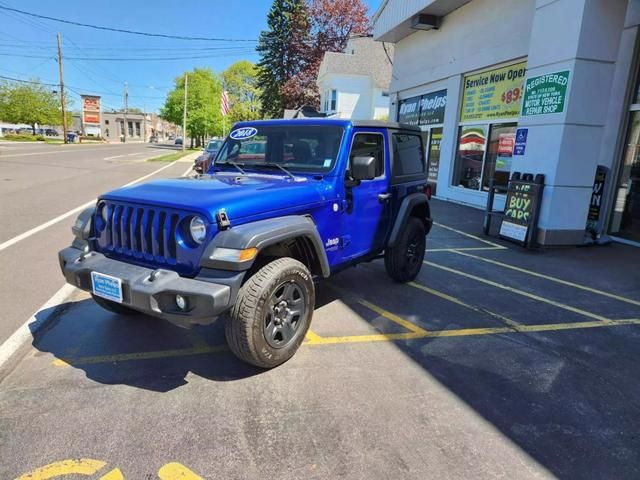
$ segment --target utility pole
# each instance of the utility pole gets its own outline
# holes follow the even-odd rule
[[[62,116],[63,132],[63,140],[65,144],[68,143],[67,138],[67,122],[65,104],[64,86],[63,71],[62,54],[61,41],[61,36],[58,32],[57,36],[58,56],[60,84],[60,96]]]
[[[188,81],[188,75],[189,74],[185,73],[185,81],[184,96],[183,119],[182,134],[183,138],[182,145],[182,151],[185,151],[186,133],[186,129],[187,107],[187,103]]]
[[[143,142],[147,143],[147,121],[146,104],[144,104],[143,107]]]
[[[128,126],[127,120],[128,106],[128,85],[126,81],[124,84],[124,118],[123,139],[123,143],[126,143],[126,137]]]

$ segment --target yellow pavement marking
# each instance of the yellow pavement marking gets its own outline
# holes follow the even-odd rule
[[[116,468],[115,469],[106,474],[102,476],[99,480],[125,480],[123,475],[120,469]]]
[[[499,266],[523,273],[554,282],[600,295],[631,304],[640,306],[640,301],[634,300],[611,293],[561,279],[512,265],[502,262],[466,253],[462,251],[464,249],[451,249],[452,252]]]
[[[509,318],[486,309],[478,307],[468,304],[457,298],[442,292],[430,288],[415,282],[409,282],[408,285],[421,290],[438,297],[464,307],[479,313],[484,313],[489,315],[508,325],[515,327],[521,325],[520,323]]]
[[[440,223],[434,222],[433,224],[437,226],[454,232],[464,236],[481,242],[492,246],[498,249],[507,249],[507,247],[500,245],[477,236],[454,228]]]
[[[382,316],[400,325],[413,333],[422,335],[427,333],[427,331],[419,327],[413,323],[406,320],[384,309],[365,300],[361,299],[357,302]]]
[[[323,338],[314,332],[310,330],[308,330],[305,337],[307,342],[311,342],[318,341],[316,340]]]
[[[165,465],[158,471],[158,475],[161,480],[205,480],[186,467],[179,463],[173,462]]]
[[[189,339],[194,348],[208,348],[209,346],[205,339],[198,333],[193,330],[187,330],[186,333],[187,338]]]
[[[537,295],[489,280],[461,271],[431,262],[423,262],[430,266],[444,270],[473,280],[526,297],[538,301],[549,304],[562,309],[606,323],[612,321],[604,316],[599,315],[568,305]]]
[[[94,474],[105,466],[107,462],[91,459],[69,459],[52,463],[20,476],[15,480],[45,480],[64,475],[83,475],[88,476]]]
[[[604,328],[628,325],[640,325],[640,319],[629,319],[625,320],[613,320],[607,323],[599,321],[580,322],[534,325],[520,325],[512,327],[499,327],[456,329],[433,331],[429,331],[423,334],[412,333],[400,334],[361,335],[349,336],[323,337],[316,341],[304,343],[307,345],[318,345],[364,343],[431,338],[448,337],[460,337],[505,334],[517,334],[526,333],[594,328]]]
[[[462,247],[454,248],[456,247],[448,248],[440,248],[426,249],[425,252],[446,252],[469,251],[476,251],[499,250],[503,250],[507,247],[497,246],[491,246],[489,247]]]
[[[209,346],[205,347],[157,351],[107,355],[89,356],[75,358],[57,359],[52,362],[53,365],[59,367],[73,365],[83,365],[105,363],[155,359],[179,357],[223,352],[228,350],[228,345],[219,345],[217,346]]]

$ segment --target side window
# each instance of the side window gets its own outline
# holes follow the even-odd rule
[[[425,172],[425,164],[423,151],[420,136],[413,134],[393,133],[393,146],[394,158],[393,173],[394,177],[401,176],[421,174]]]
[[[352,159],[357,156],[373,156],[376,160],[376,177],[381,177],[384,173],[384,139],[381,134],[371,133],[357,133],[354,137],[349,158]]]

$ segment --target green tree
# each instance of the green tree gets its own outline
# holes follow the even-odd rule
[[[177,125],[182,125],[184,100],[185,75],[188,74],[187,102],[187,118],[186,133],[191,139],[191,145],[201,147],[207,137],[222,135],[222,118],[220,106],[222,87],[220,80],[210,68],[197,68],[184,74],[175,79],[175,88],[168,93],[165,103],[160,112],[161,117]]]
[[[260,96],[262,92],[258,85],[258,70],[254,64],[246,60],[242,60],[233,64],[221,74],[229,97],[230,111],[228,118],[230,124],[235,122],[247,120],[252,120],[261,118],[261,107]]]
[[[55,91],[36,80],[28,83],[6,82],[0,84],[0,120],[13,123],[23,123],[31,125],[34,135],[36,132],[36,124],[43,125],[58,125],[62,123],[62,118],[59,97]],[[67,101],[66,109],[69,125],[72,120],[69,110],[69,101]]]
[[[305,47],[304,38],[309,29],[307,7],[304,0],[274,0],[268,15],[267,21],[268,29],[260,34],[257,50],[261,58],[258,64],[258,75],[259,83],[263,89],[260,96],[261,104],[261,112],[264,117],[282,117],[284,106],[282,101],[281,90],[286,81],[295,75],[302,66],[298,63],[302,57],[298,50]]]

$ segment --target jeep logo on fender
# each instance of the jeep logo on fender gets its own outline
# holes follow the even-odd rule
[[[253,127],[243,127],[232,131],[229,136],[235,140],[241,140],[253,137],[257,134],[257,129]]]

